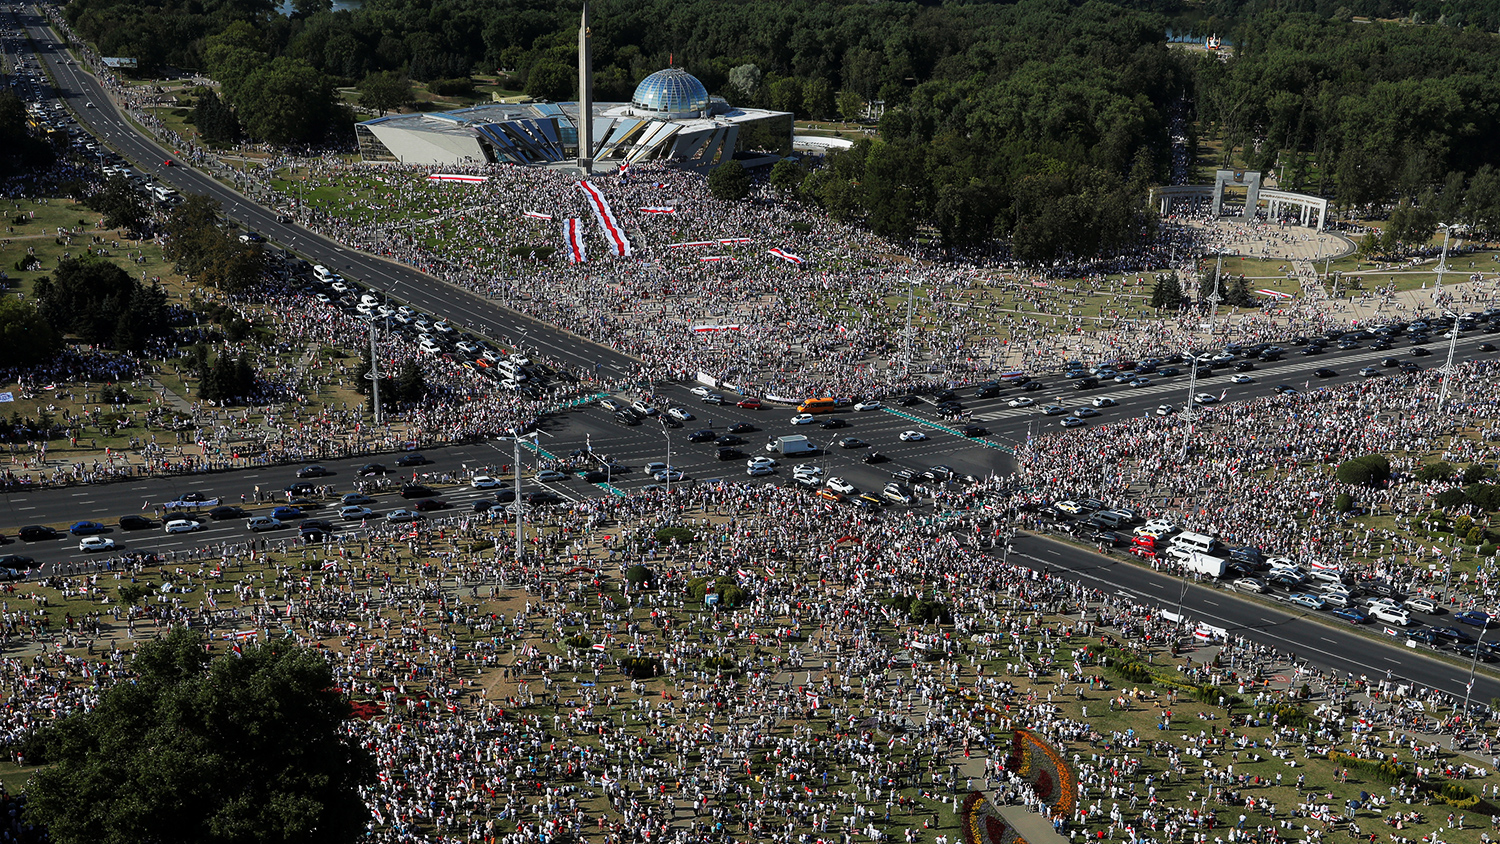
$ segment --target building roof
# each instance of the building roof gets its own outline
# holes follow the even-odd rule
[[[656,116],[673,117],[699,116],[709,105],[709,97],[706,88],[697,78],[678,68],[668,68],[651,74],[641,81],[632,96],[632,105],[637,109]]]

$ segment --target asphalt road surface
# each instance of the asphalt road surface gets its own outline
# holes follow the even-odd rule
[[[765,482],[786,483],[791,463],[812,462],[866,490],[878,491],[893,470],[944,464],[974,475],[1009,472],[1028,435],[1057,427],[1059,417],[1043,416],[1039,407],[1053,403],[1072,409],[1102,395],[1118,402],[1089,421],[1093,424],[1187,404],[1188,378],[1177,375],[1138,389],[1112,384],[1081,392],[1059,378],[1044,379],[1044,390],[1011,389],[998,398],[974,399],[972,390],[959,391],[973,422],[989,429],[987,436],[969,439],[935,414],[931,404],[832,414],[849,424],[839,429],[791,425],[788,408],[756,410],[704,405],[682,385],[659,389],[658,404],[683,406],[697,417],[672,430],[651,419],[638,426],[624,426],[596,405],[545,418],[538,448],[523,450],[524,490],[549,489],[565,499],[626,493],[654,482],[639,470],[648,461],[670,462],[694,482],[714,478],[749,482],[744,458],[720,461],[714,444],[689,444],[688,435],[705,427],[723,435],[732,424],[752,424],[756,430],[743,434],[746,457],[763,454],[766,437],[799,432],[825,448],[825,453],[784,463]],[[361,254],[291,225],[202,173],[177,163],[175,154],[140,135],[121,117],[96,79],[68,64],[56,39],[29,10],[22,18],[65,99],[84,125],[143,171],[185,193],[208,194],[221,202],[230,218],[311,260],[500,342],[521,343],[578,366],[602,366],[610,375],[632,370],[633,360],[405,267]],[[1038,568],[1168,608],[1180,602],[1186,614],[1341,672],[1403,678],[1463,696],[1468,665],[1356,632],[1327,615],[1181,581],[1135,564],[1042,537],[1018,537],[1009,556]],[[295,465],[4,495],[0,530],[12,539],[0,552],[25,553],[48,565],[83,559],[75,537],[24,544],[14,540],[16,528],[30,523],[63,526],[84,518],[114,526],[118,519],[194,492],[235,505],[259,489],[274,499],[251,509],[260,514],[285,497],[281,489],[295,480]],[[1228,369],[1198,382],[1197,392],[1237,400],[1265,394],[1277,383],[1302,389],[1359,380],[1358,370],[1390,356],[1431,368],[1444,360],[1446,341],[1434,340],[1430,357],[1416,357],[1404,341],[1388,352],[1363,349],[1257,364],[1250,383],[1232,384]],[[156,529],[107,533],[127,550],[168,551],[249,540],[243,520],[206,523],[198,533],[167,535]],[[609,455],[634,470],[603,485],[574,479],[542,484],[529,476],[539,460],[588,449],[596,456]],[[427,450],[431,464],[404,473],[495,473],[515,461],[511,443],[491,442]],[[351,492],[360,466],[369,461],[394,466],[393,456],[321,463],[334,474],[312,482]],[[495,493],[462,485],[441,490],[453,513],[471,511],[473,502]],[[1471,696],[1478,702],[1500,695],[1500,680],[1482,663]],[[373,496],[374,519],[412,503],[390,492]],[[1460,356],[1472,357],[1487,335],[1478,334],[1459,340]],[[897,436],[908,429],[927,434],[924,442],[901,442]],[[841,448],[834,443],[849,435],[867,442],[864,448]],[[865,465],[860,458],[873,449],[889,461]],[[1009,407],[1018,396],[1035,400],[1035,407]],[[308,514],[336,520],[332,505]],[[289,537],[289,529],[257,535],[268,540]],[[1315,378],[1314,369],[1335,369],[1333,377]],[[1447,625],[1442,614],[1423,621]]]
[[[69,56],[44,19],[27,7],[15,17],[32,37],[55,83],[54,93],[68,105],[81,124],[128,161],[160,182],[174,186],[181,193],[207,195],[221,202],[226,217],[317,264],[322,264],[365,286],[386,292],[393,298],[444,317],[457,326],[499,342],[542,351],[554,358],[588,368],[599,367],[606,375],[621,376],[633,370],[637,364],[632,358],[511,310],[495,302],[405,266],[350,249],[293,224],[278,222],[279,212],[258,205],[213,178],[181,163],[177,154],[140,133],[123,117],[100,82],[78,65],[67,63]]]

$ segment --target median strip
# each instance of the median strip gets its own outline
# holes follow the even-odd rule
[[[884,412],[904,418],[930,428],[942,431],[969,441],[1005,452],[1012,455],[1016,454],[1015,448],[995,442],[985,437],[968,437],[960,430],[938,423],[933,422],[903,411],[888,407],[883,407]]]

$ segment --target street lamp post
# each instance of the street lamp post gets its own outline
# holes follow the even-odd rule
[[[1464,702],[1463,717],[1467,723],[1470,718],[1470,701],[1479,652],[1483,645],[1483,637],[1488,630],[1487,621],[1486,626],[1482,628],[1475,644],[1470,667]]]
[[[1196,417],[1195,401],[1198,363],[1197,356],[1188,348],[1187,355],[1189,360],[1190,372],[1187,400],[1182,417],[1185,424],[1182,454],[1182,460],[1186,460],[1188,456],[1193,429],[1193,424]]]
[[[666,492],[670,497],[673,467],[671,463],[670,436],[669,430],[663,422],[661,429],[666,442],[666,466],[664,472],[666,481]]]
[[[1456,372],[1456,346],[1459,335],[1459,319],[1457,313],[1445,310],[1444,314],[1452,318],[1449,348],[1446,361],[1441,370],[1442,376],[1437,407],[1439,411],[1443,409],[1449,389],[1450,382]],[[1444,244],[1437,271],[1436,289],[1441,290],[1443,274],[1446,270],[1446,264],[1451,226],[1446,224],[1442,226],[1444,230]]]

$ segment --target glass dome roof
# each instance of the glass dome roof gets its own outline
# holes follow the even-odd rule
[[[708,107],[709,99],[706,89],[700,81],[682,69],[670,68],[650,74],[639,84],[632,97],[632,104],[636,109],[675,116],[695,115]]]

